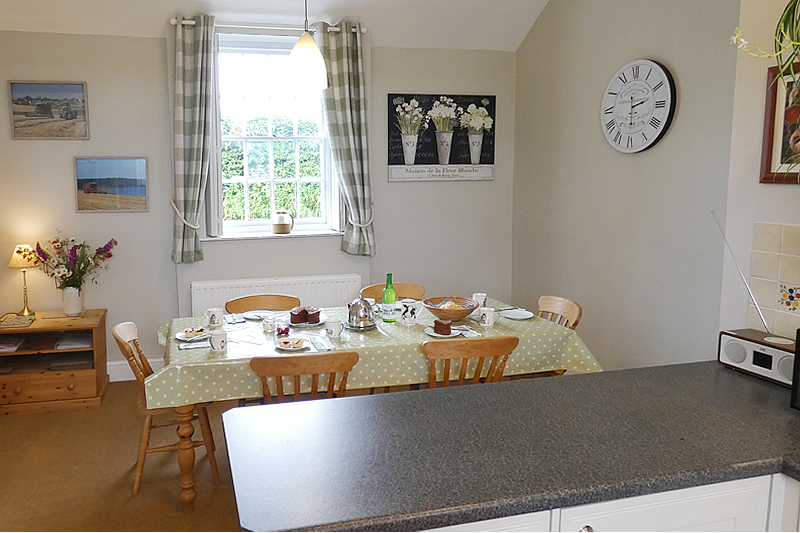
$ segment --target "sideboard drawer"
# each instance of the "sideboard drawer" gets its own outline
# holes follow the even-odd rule
[[[42,372],[32,379],[30,375],[12,375],[0,377],[0,405],[21,403],[89,398],[97,395],[96,373],[92,370],[81,370],[79,371],[49,372]]]

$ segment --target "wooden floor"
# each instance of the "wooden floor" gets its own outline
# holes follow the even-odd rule
[[[223,411],[236,405],[230,401],[213,404],[209,409],[217,449],[216,456],[222,481],[222,487],[215,487],[204,448],[198,448],[195,470],[197,501],[193,515],[184,515],[179,500],[179,471],[174,453],[152,454],[147,458],[140,493],[134,497],[132,491],[137,449],[143,420],[135,406],[137,382],[110,383],[101,408],[45,413],[22,413],[0,416],[0,531],[239,531],[239,527],[220,416]],[[155,429],[153,443],[166,444],[176,439],[174,428]]]

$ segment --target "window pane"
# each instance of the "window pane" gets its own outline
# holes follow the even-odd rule
[[[244,220],[244,185],[241,183],[224,183],[222,187],[223,193],[223,204],[224,220]]]
[[[300,206],[300,218],[322,217],[321,206],[321,182],[299,182]]]
[[[295,206],[296,192],[296,184],[293,182],[282,182],[275,184],[275,206],[276,210],[284,210],[296,216]]]
[[[299,177],[321,177],[320,163],[321,159],[320,155],[321,147],[321,143],[317,141],[298,141],[298,146],[300,158],[300,164]]]
[[[298,120],[298,131],[297,136],[321,136],[321,126],[319,122],[322,115],[318,115],[316,118],[312,116],[303,117]]]
[[[269,142],[247,141],[248,179],[261,178],[270,178],[269,165]]]
[[[274,157],[274,178],[291,178],[296,177],[295,160],[295,141],[276,141],[273,143]]]
[[[235,123],[231,117],[224,117],[221,121],[221,136],[242,136],[241,127]]]
[[[258,117],[247,121],[246,135],[251,136],[269,136],[269,121],[267,117]]]
[[[222,143],[222,151],[221,153],[223,178],[232,178],[244,176],[244,164],[243,147],[241,142],[230,141]]]
[[[292,117],[283,115],[279,116],[275,116],[273,119],[273,132],[274,136],[281,137],[290,137],[294,136],[293,126],[293,122]]]
[[[248,188],[249,194],[249,219],[270,219],[270,183],[251,183]]]

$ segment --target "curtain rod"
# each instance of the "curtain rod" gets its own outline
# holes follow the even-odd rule
[[[275,26],[254,24],[236,23],[228,23],[223,22],[215,24],[217,28],[242,29],[275,30],[305,31],[304,26]],[[195,21],[191,19],[183,19],[179,22],[183,25],[195,25]],[[330,32],[337,32],[341,31],[341,28],[337,26],[329,26],[327,30]],[[169,23],[175,27],[178,23],[178,18],[172,18]],[[362,27],[362,33],[366,33],[366,28]],[[352,32],[357,32],[356,27],[352,28]]]

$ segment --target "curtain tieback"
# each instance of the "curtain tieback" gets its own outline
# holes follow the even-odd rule
[[[369,220],[366,223],[360,224],[353,221],[352,217],[348,215],[348,219],[349,223],[355,227],[362,228],[370,226],[373,222],[374,218],[374,201],[371,205],[371,212]]]
[[[197,230],[200,228],[200,225],[194,225],[188,222],[183,216],[180,212],[175,203],[174,199],[170,198],[170,203],[174,210],[176,214],[183,224],[192,229]]]

